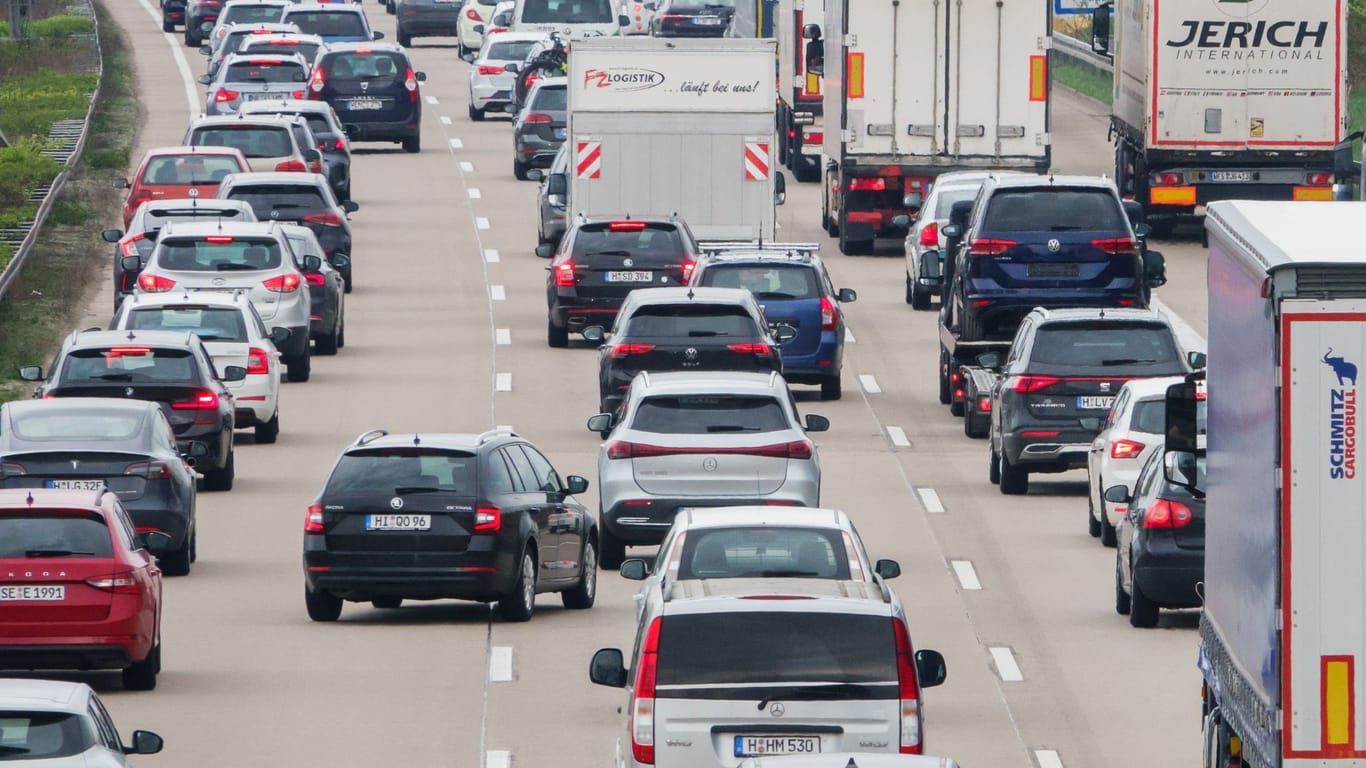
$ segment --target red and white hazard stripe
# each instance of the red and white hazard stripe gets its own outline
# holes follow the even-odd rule
[[[769,144],[765,142],[757,142],[745,141],[744,146],[744,178],[748,181],[764,181],[768,179],[770,165]]]
[[[578,179],[601,179],[601,141],[596,141],[577,141],[576,164],[576,174]]]

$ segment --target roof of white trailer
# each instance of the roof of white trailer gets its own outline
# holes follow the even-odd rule
[[[1323,202],[1221,201],[1209,204],[1206,213],[1206,226],[1242,243],[1268,274],[1280,268],[1311,265],[1327,265],[1366,264],[1366,202],[1347,201]]]

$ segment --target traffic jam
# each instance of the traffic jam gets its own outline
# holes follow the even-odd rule
[[[460,122],[498,124],[512,153],[462,155],[534,191],[534,204],[515,211],[525,249],[501,256],[544,278],[544,337],[529,358],[558,377],[566,356],[595,355],[597,401],[556,409],[597,444],[597,473],[574,474],[533,422],[462,433],[375,425],[342,446],[325,475],[290,479],[317,492],[303,512],[297,613],[320,643],[335,628],[439,599],[487,605],[495,623],[532,622],[556,592],[568,614],[595,608],[602,576],[632,581],[634,624],[612,630],[632,642],[568,660],[559,673],[570,689],[619,688],[616,748],[593,759],[620,768],[953,768],[925,724],[953,655],[915,642],[927,629],[897,590],[917,591],[914,564],[886,556],[887,540],[858,532],[865,513],[822,498],[822,408],[875,391],[844,364],[855,339],[845,313],[870,293],[839,281],[858,262],[896,289],[899,322],[933,329],[939,353],[917,367],[962,438],[1000,509],[1041,494],[1081,515],[1079,494],[1058,493],[1055,476],[1084,482],[1086,535],[1114,553],[1101,573],[1107,620],[1153,630],[1174,612],[1200,627],[1180,665],[1198,658],[1203,768],[1366,765],[1354,704],[1365,694],[1361,536],[1355,452],[1355,380],[1366,350],[1359,237],[1364,204],[1332,200],[1339,171],[1313,152],[1263,151],[1305,140],[1305,126],[1267,120],[1250,143],[1215,116],[1265,107],[1268,92],[1221,93],[1216,107],[1153,92],[1106,115],[1117,161],[1113,175],[1062,174],[1053,168],[1048,51],[1053,19],[1047,4],[965,7],[931,25],[906,5],[829,1],[405,0],[159,0],[160,28],[199,66],[203,111],[185,124],[180,145],[151,147],[122,178],[122,221],[102,234],[112,292],[99,298],[107,323],[69,333],[51,358],[21,368],[34,399],[0,404],[0,671],[0,762],[120,765],[164,747],[151,730],[121,741],[100,693],[153,690],[178,653],[162,581],[195,580],[199,553],[217,546],[196,508],[234,490],[240,464],[307,435],[288,408],[347,356],[347,303],[398,255],[362,247],[390,209],[363,184],[387,153],[445,159],[427,80],[468,79]],[[1176,77],[1178,39],[1219,12],[1190,0],[1119,0],[1094,11],[1096,53],[1118,50],[1126,34],[1141,52],[1116,63],[1115,76]],[[1195,346],[1155,295],[1170,279],[1156,241],[1196,223],[1208,263],[1209,341]],[[787,241],[781,214],[801,185],[815,191],[820,208],[795,212],[829,237],[820,242]],[[1005,29],[977,60],[959,60],[961,31]],[[1323,84],[1331,111],[1344,86],[1331,74]],[[1329,23],[1296,44],[1331,44]],[[1227,131],[1225,149],[1208,153],[1208,134]],[[371,22],[392,15],[394,41]],[[1027,765],[1062,766],[1036,752]]]

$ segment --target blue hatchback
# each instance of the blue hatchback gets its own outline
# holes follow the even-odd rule
[[[856,292],[850,288],[835,289],[814,245],[769,244],[762,246],[739,245],[706,252],[699,258],[691,280],[692,285],[749,289],[758,301],[771,328],[785,325],[794,328],[796,335],[782,344],[783,374],[789,383],[820,384],[822,400],[840,399],[841,393],[841,368],[846,329],[841,304],[856,301]]]

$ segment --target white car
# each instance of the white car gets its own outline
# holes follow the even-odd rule
[[[469,97],[468,110],[469,118],[474,121],[483,120],[489,111],[501,112],[512,102],[517,74],[506,69],[508,64],[521,65],[534,45],[547,39],[547,34],[541,33],[500,32],[487,36],[477,56],[471,63],[469,69]]]
[[[278,404],[281,380],[281,363],[275,340],[287,341],[289,332],[281,327],[269,331],[244,290],[230,292],[186,290],[156,294],[136,294],[123,302],[110,330],[148,330],[193,331],[203,342],[220,376],[224,375],[227,366],[242,366],[248,374],[242,381],[224,382],[236,401],[235,424],[237,428],[254,427],[256,443],[275,443],[280,427]]]
[[[515,5],[512,17],[511,30],[519,32],[558,32],[567,39],[619,35],[621,29],[619,22],[620,8],[617,0],[575,0],[569,3],[562,0],[514,0]]]
[[[163,739],[155,733],[140,730],[132,732],[130,745],[124,745],[109,713],[94,691],[85,683],[35,679],[0,679],[0,761],[15,768],[40,765],[44,768],[128,768],[128,754],[149,755],[162,751]]]
[[[929,310],[932,297],[939,295],[944,268],[946,239],[940,230],[947,225],[954,202],[973,201],[986,178],[1001,172],[981,171],[958,171],[941,174],[934,181],[905,239],[906,279],[905,301],[917,310]]]
[[[458,28],[458,54],[462,59],[473,54],[481,48],[488,27],[499,0],[468,0],[461,12]],[[476,32],[476,25],[484,27]]]
[[[1122,485],[1131,495],[1139,473],[1149,456],[1163,445],[1165,429],[1165,393],[1169,386],[1185,380],[1178,376],[1129,380],[1120,390],[1088,454],[1088,531],[1092,537],[1098,536],[1104,546],[1115,546],[1117,525],[1126,512],[1125,506],[1108,504],[1102,495],[1108,486]]]

